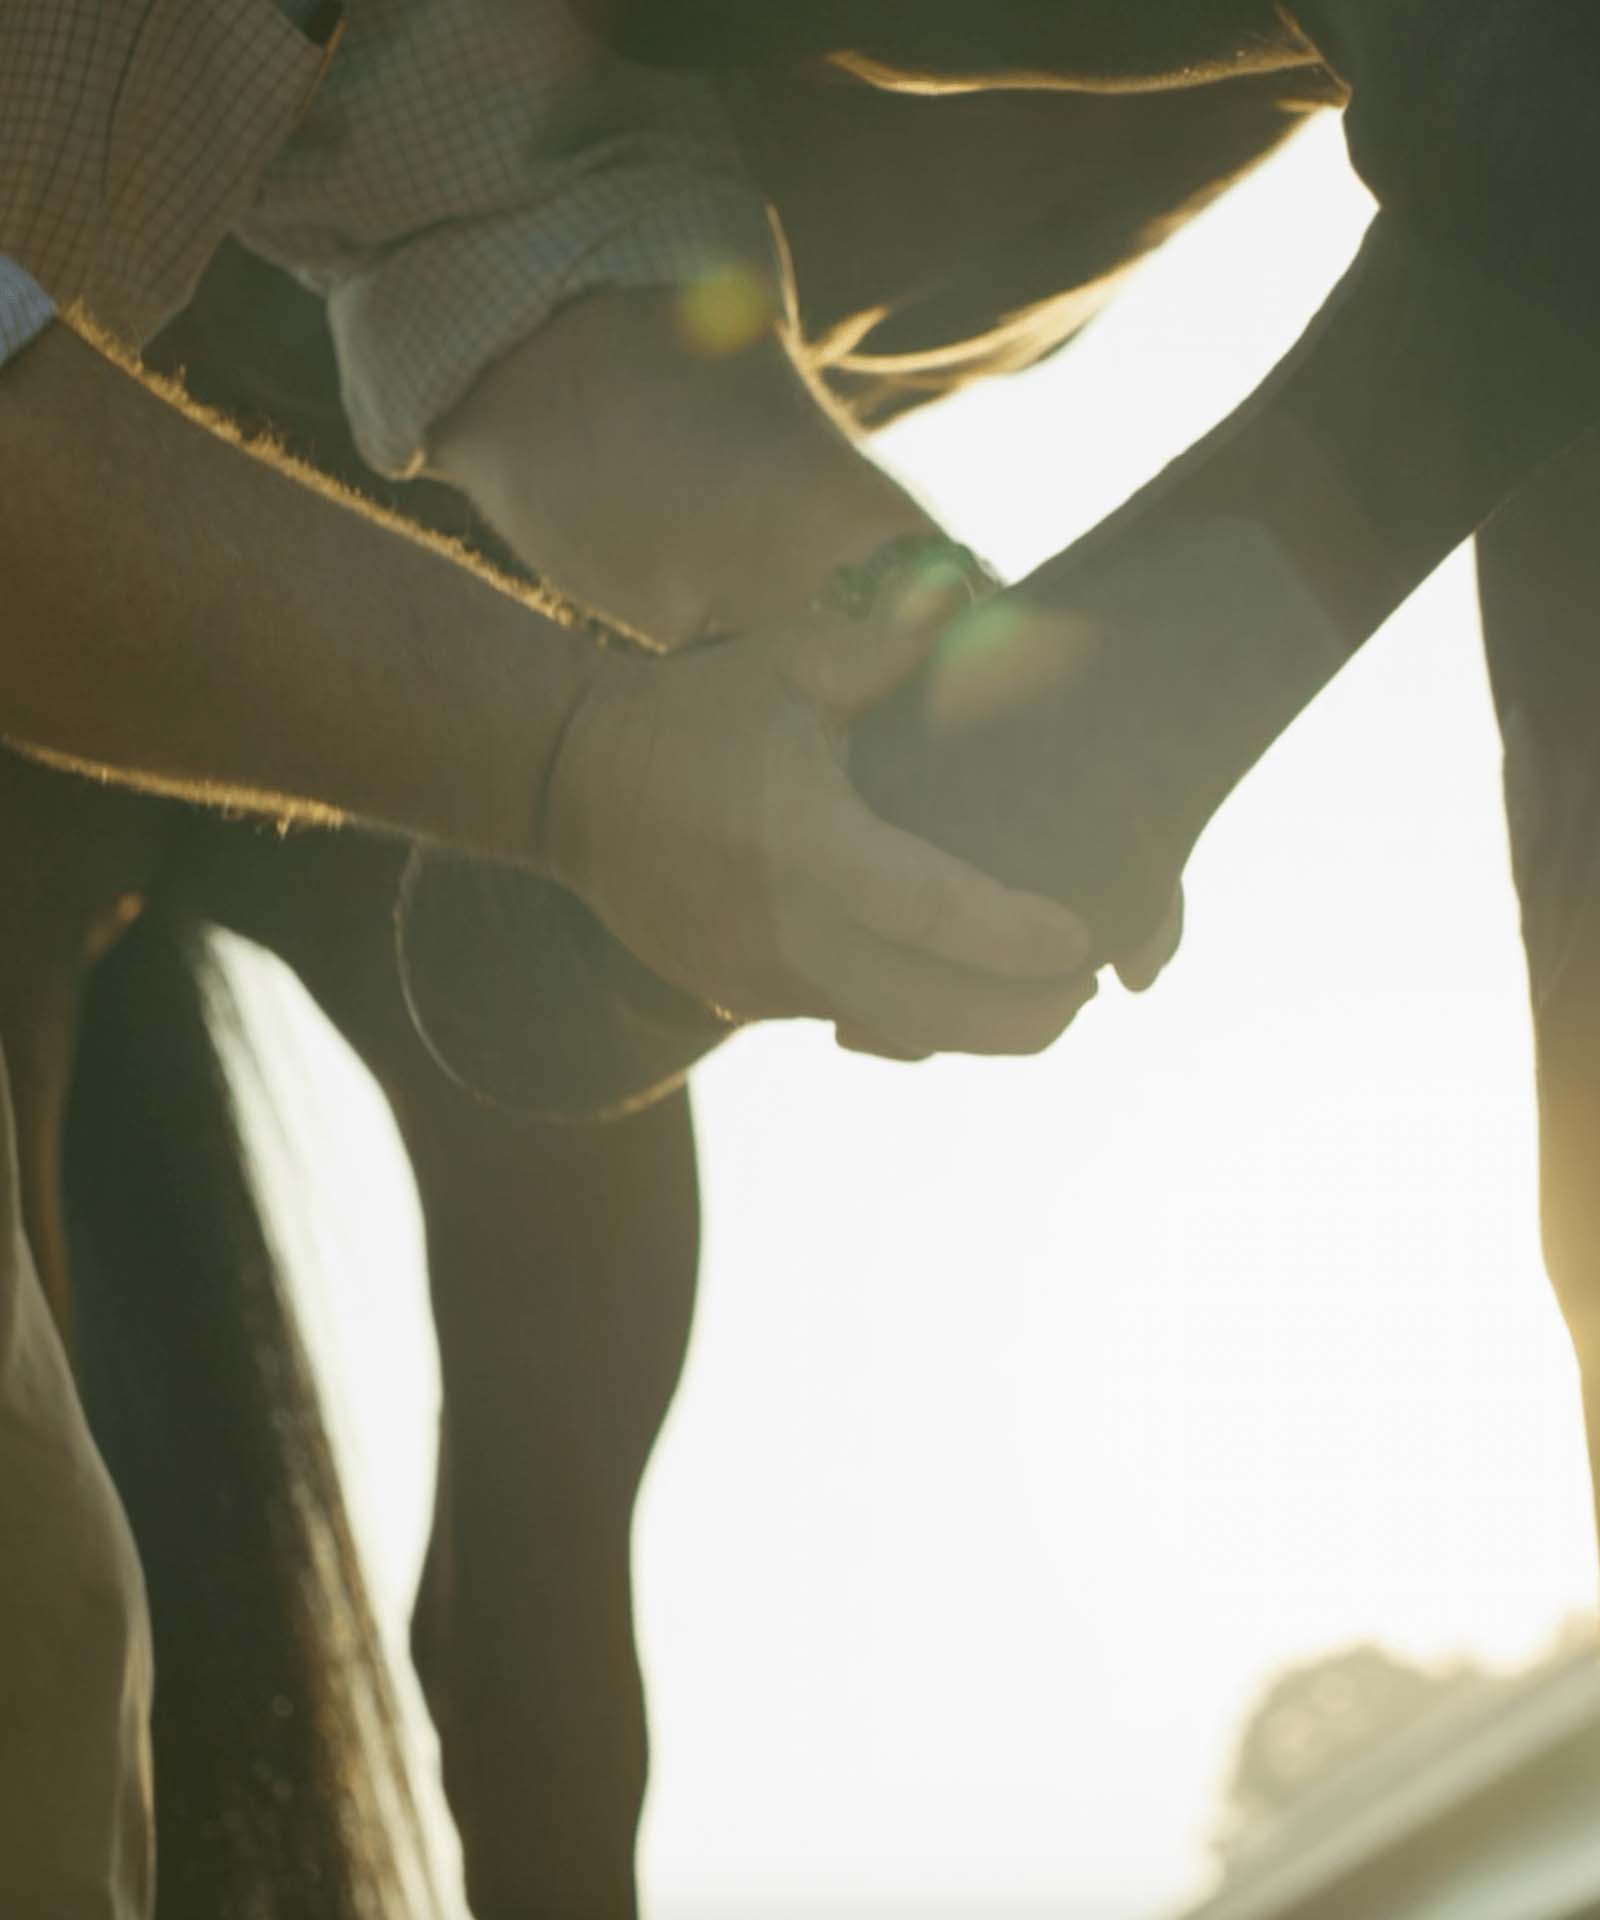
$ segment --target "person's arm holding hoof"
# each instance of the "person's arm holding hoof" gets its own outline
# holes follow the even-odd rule
[[[766,648],[843,572],[870,568],[876,556],[925,545],[936,569],[940,535],[927,513],[845,435],[798,372],[773,325],[725,354],[706,353],[686,320],[694,292],[661,288],[601,291],[575,302],[485,373],[431,437],[428,466],[463,489],[523,558],[585,604],[670,650],[707,635],[730,635],[736,647]],[[1039,1030],[1019,980],[999,990],[976,975],[951,982],[950,1016],[957,1029],[971,1022],[972,1051],[993,1051],[981,1034],[1009,997],[1015,1001],[1016,1035]],[[870,1047],[869,1031],[891,1052],[923,1051],[891,1008],[882,1020],[843,1022],[843,1038]],[[1090,996],[1087,976],[1074,991],[1074,1006]],[[946,608],[969,598],[957,580]],[[684,663],[685,688],[698,667]],[[743,1014],[762,1009],[734,1001]]]
[[[663,650],[721,635],[762,658],[819,620],[808,608],[841,567],[861,564],[908,535],[936,536],[928,514],[850,441],[791,361],[783,334],[783,272],[764,203],[745,177],[709,87],[625,68],[593,40],[537,8],[520,17],[470,8],[448,34],[419,14],[410,41],[384,43],[352,28],[333,85],[269,176],[240,236],[325,292],[353,431],[370,463],[396,476],[426,471],[461,488],[528,567],[565,597]],[[1044,985],[1035,965],[989,964],[967,930],[940,936],[941,981],[927,980],[971,1051],[1026,1050],[1052,1037],[1093,987],[1087,977]],[[847,1033],[880,1035],[889,1052],[927,1051],[929,1031],[909,992],[841,1023]],[[669,683],[686,695],[735,670],[694,658],[675,667]],[[600,915],[635,951],[651,959],[627,911],[607,900]],[[772,1012],[770,1002],[745,990],[712,997],[741,1015]],[[551,1002],[561,991],[528,955],[529,999]],[[489,65],[508,77],[492,113],[483,108],[481,75]],[[499,979],[518,966],[511,942],[485,929],[506,958]],[[994,897],[990,911],[1025,916],[1027,903]],[[900,840],[899,858],[922,866],[927,851]],[[676,910],[691,917],[702,888],[689,887]],[[929,927],[947,911],[930,898],[920,917]],[[662,918],[670,911],[665,878],[654,890]],[[930,897],[953,885],[927,872]],[[724,732],[743,724],[724,702]],[[682,965],[657,968],[683,985]]]
[[[610,657],[439,550],[205,431],[61,326],[27,350],[0,381],[0,416],[15,478],[0,516],[0,571],[9,582],[8,643],[0,647],[0,734],[19,746],[109,777],[281,816],[358,818],[544,872],[553,864],[654,966],[703,997],[747,1011],[881,1022],[911,1045],[1030,1050],[1046,1043],[1077,1007],[1081,937],[1071,915],[1009,891],[877,822],[850,789],[836,754],[845,720],[914,667],[920,642],[907,628],[831,629],[825,620],[798,621],[751,650],[712,650],[680,662]]]

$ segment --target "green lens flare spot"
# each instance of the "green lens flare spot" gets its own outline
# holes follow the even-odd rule
[[[939,665],[956,672],[964,667],[986,665],[1004,656],[1031,624],[1026,614],[1002,597],[977,604],[954,621],[941,638],[938,651]]]

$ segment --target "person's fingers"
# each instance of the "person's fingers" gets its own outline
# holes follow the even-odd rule
[[[1021,981],[1059,980],[1080,972],[1091,956],[1091,934],[1076,914],[1043,896],[1013,889],[913,835],[884,823],[842,779],[837,796],[813,816],[813,839],[807,854],[817,885],[838,917],[895,946],[997,979]]]
[[[1161,922],[1151,936],[1132,952],[1117,959],[1115,965],[1118,976],[1125,988],[1136,993],[1146,992],[1153,985],[1177,951],[1182,940],[1185,906],[1182,885],[1175,888]]]
[[[917,1064],[933,1057],[928,1051],[912,1051],[896,1046],[863,1028],[841,1021],[835,1028],[835,1040],[841,1050],[898,1063]]]
[[[907,1056],[952,1052],[985,1055],[1032,1055],[1050,1046],[1098,991],[1093,975],[1084,973],[1056,982],[999,983],[882,942],[861,931],[843,930],[826,957],[827,990],[840,1024],[852,1034],[865,1034]]]

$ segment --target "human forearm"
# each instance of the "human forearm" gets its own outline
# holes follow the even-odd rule
[[[806,385],[773,332],[740,353],[710,359],[685,344],[677,295],[664,290],[596,294],[573,304],[489,372],[435,434],[431,466],[468,493],[519,554],[565,593],[660,643],[671,646],[705,633],[759,626],[802,606],[838,564],[862,559],[894,535],[931,526],[927,512],[854,446]]]
[[[0,510],[0,570],[14,583],[15,638],[0,649],[0,733],[35,751],[198,797],[315,817],[342,812],[549,872],[589,904],[642,959],[695,995],[748,1012],[901,1023],[918,1045],[1030,1051],[1050,1039],[1080,1003],[1081,929],[1049,902],[1017,898],[875,822],[847,785],[835,749],[849,713],[908,673],[923,650],[922,632],[892,621],[872,631],[814,614],[750,642],[661,662],[604,656],[441,554],[346,509],[208,434],[68,336],[41,340],[0,381],[0,437],[31,482]]]
[[[532,858],[540,783],[564,719],[595,670],[591,647],[435,549],[347,502],[341,507],[266,460],[252,459],[147,391],[63,326],[38,341],[0,380],[0,419],[9,475],[0,525],[9,630],[0,649],[0,733],[17,744],[143,784],[284,814],[347,815],[516,861]]]

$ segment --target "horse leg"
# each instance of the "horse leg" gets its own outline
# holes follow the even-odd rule
[[[24,1219],[42,1285],[63,1336],[70,1346],[70,1297],[61,1175],[62,1143],[81,988],[91,963],[135,916],[156,860],[168,809],[150,799],[59,772],[0,749],[0,896],[8,901],[6,937],[0,944],[0,1031],[9,1065],[16,1120]]]
[[[595,1133],[519,1130],[491,1119],[463,1130],[437,1097],[414,1111],[407,1130],[425,1203],[446,1397],[441,1497],[415,1627],[416,1660],[442,1723],[452,1797],[463,1831],[474,1911],[487,1920],[543,1911],[617,1919],[634,1913],[633,1854],[648,1757],[644,1705],[633,1640],[630,1533],[638,1486],[678,1378],[692,1306],[698,1235],[693,1145],[686,1098],[682,1093]]]
[[[284,842],[230,833],[196,849],[181,882],[196,907],[284,957],[387,1091],[413,1162],[422,1205],[444,1386],[444,1430],[433,1532],[413,1629],[416,1662],[442,1737],[446,1791],[463,1837],[472,1910],[484,1920],[548,1913],[622,1920],[636,1912],[632,1858],[646,1769],[646,1722],[632,1630],[630,1527],[638,1485],[679,1376],[692,1308],[698,1241],[697,1191],[687,1101],[681,1094],[601,1129],[558,1129],[520,1121],[474,1101],[442,1075],[417,1039],[401,999],[392,953],[392,907],[400,860],[394,848],[352,835],[301,835]]]
[[[1541,1212],[1545,1258],[1582,1370],[1591,1472],[1600,1499],[1600,1190],[1594,1175],[1600,1159],[1600,691],[1600,559],[1593,533],[1600,510],[1600,437],[1581,444],[1511,502],[1479,537],[1479,577],[1490,670],[1506,748],[1507,806],[1533,1003],[1540,1118]]]

